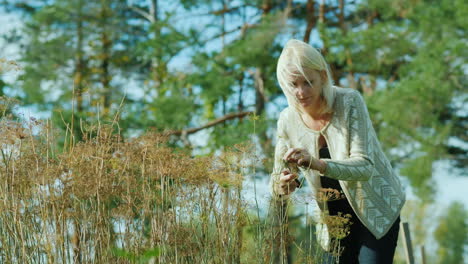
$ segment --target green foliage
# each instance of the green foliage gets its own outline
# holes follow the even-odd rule
[[[150,104],[150,109],[154,110],[155,123],[156,128],[170,129],[182,129],[188,125],[186,124],[190,124],[197,107],[194,101],[193,97],[187,97],[180,95],[176,95],[171,96],[156,98],[154,102]]]
[[[434,197],[435,189],[435,184],[432,178],[432,165],[433,161],[432,157],[422,154],[422,156],[412,159],[406,163],[404,168],[400,171],[402,175],[409,175],[409,178],[411,186],[418,186],[415,189],[417,195],[425,200],[431,201]]]
[[[432,164],[438,160],[451,158],[456,160],[456,166],[465,167],[467,157],[461,148],[448,143],[448,138],[456,136],[463,140],[463,132],[458,132],[464,125],[465,120],[453,106],[455,99],[465,94],[462,90],[465,83],[463,65],[467,63],[462,59],[467,57],[466,49],[462,49],[463,37],[459,34],[466,31],[466,23],[457,17],[463,14],[457,8],[457,4],[449,1],[439,1],[429,4],[430,1],[369,1],[371,9],[375,7],[377,14],[374,24],[367,29],[348,34],[355,40],[352,45],[360,47],[363,52],[351,52],[354,70],[367,72],[380,80],[385,88],[373,92],[372,96],[367,97],[368,105],[381,141],[395,165],[400,168],[403,175],[407,176],[412,186],[422,198],[431,199],[436,190],[432,187]]]
[[[19,88],[23,92],[22,101],[27,105],[33,105],[40,110],[52,111],[58,108],[71,109],[73,104],[75,114],[80,117],[93,119],[99,110],[101,116],[110,116],[117,111],[118,105],[123,96],[122,91],[113,79],[113,75],[133,66],[131,54],[122,52],[122,48],[129,49],[135,45],[133,40],[139,37],[137,30],[131,33],[132,26],[129,22],[129,12],[126,5],[126,1],[115,1],[109,6],[107,0],[99,2],[93,2],[79,0],[51,1],[47,3],[38,4],[24,19],[25,23],[22,34],[25,46],[20,52],[21,57],[19,61],[24,67],[17,83],[11,85]],[[66,115],[67,119],[55,123],[56,126],[65,129],[66,124],[72,123],[71,115]]]
[[[459,202],[453,202],[446,211],[445,215],[441,217],[440,222],[436,230],[434,235],[439,245],[438,254],[439,258],[437,263],[452,264],[458,264],[465,263],[466,249],[468,245],[468,210],[466,210],[463,204]]]
[[[203,92],[200,95],[201,100],[202,99],[205,111],[204,112],[204,117],[209,118],[215,117],[215,110],[216,104],[221,103],[227,99],[233,92],[233,86],[236,84],[238,77],[241,73],[232,69],[230,65],[226,62],[226,58],[221,57],[216,51],[210,54],[202,53],[195,56],[193,61],[197,69],[189,78],[190,82],[197,86],[201,87]]]
[[[136,263],[140,264],[147,263],[152,260],[151,259],[159,256],[159,248],[156,248],[147,250],[140,254],[134,254],[119,248],[114,248],[112,251],[114,255],[114,256],[128,260],[132,263]]]
[[[249,142],[252,138],[252,132],[254,129],[254,122],[256,122],[256,125],[259,126],[260,121],[253,121],[250,115],[244,119],[240,120],[234,120],[224,125],[214,128],[212,135],[212,140],[207,144],[211,149],[215,149],[222,148],[226,146],[232,146],[240,142]],[[265,129],[265,127],[262,128]]]

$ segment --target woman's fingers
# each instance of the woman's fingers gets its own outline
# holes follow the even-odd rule
[[[281,194],[286,194],[286,195],[291,193],[295,191],[295,190],[298,186],[297,182],[295,181],[291,181],[289,182],[283,183],[279,185],[280,193]]]
[[[310,167],[311,163],[311,161],[307,159],[303,158],[302,158],[298,160],[297,164],[300,166],[306,167]]]
[[[288,182],[290,182],[297,178],[298,178],[297,174],[286,174],[288,175],[280,176],[280,183],[282,184]]]
[[[283,160],[290,162],[296,162],[296,163],[302,158],[306,158],[310,156],[308,151],[306,149],[298,148],[292,148],[288,150],[283,157]]]
[[[295,180],[296,178],[297,180],[298,176],[299,175],[291,173],[287,170],[283,170],[282,173],[283,175],[280,176],[277,186],[279,190],[279,194],[289,194],[293,192],[298,186]]]
[[[283,157],[283,160],[288,161],[293,158],[293,154],[294,155],[300,150],[296,148],[290,148],[292,149],[288,149],[288,150]]]

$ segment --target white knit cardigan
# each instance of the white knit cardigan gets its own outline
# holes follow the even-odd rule
[[[330,121],[321,131],[316,131],[307,127],[297,111],[291,107],[287,107],[280,114],[277,125],[277,141],[275,151],[275,163],[270,182],[270,189],[274,197],[278,198],[274,191],[273,185],[279,178],[281,172],[284,168],[282,157],[288,148],[306,148],[313,157],[319,157],[319,150],[318,141],[320,134],[324,136],[330,152],[331,159],[324,159],[327,164],[325,176],[338,180],[348,201],[359,219],[378,240],[385,235],[399,215],[405,200],[405,193],[404,189],[383,152],[372,125],[365,103],[359,92],[352,89],[334,87],[336,95],[333,105],[334,112]],[[313,197],[321,187],[320,180],[321,175],[316,170],[300,168],[310,187]],[[326,241],[321,241],[322,246],[326,247],[329,242],[326,226],[322,224],[322,228],[326,234],[318,238]],[[324,210],[323,206],[318,203],[316,207]],[[290,196],[282,196],[282,200]]]

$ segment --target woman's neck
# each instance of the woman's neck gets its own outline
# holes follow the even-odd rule
[[[310,107],[306,108],[303,109],[305,114],[306,114],[311,118],[315,120],[320,120],[327,119],[330,115],[330,113],[326,113],[324,110],[326,109],[326,102],[323,100],[321,100],[314,105]]]

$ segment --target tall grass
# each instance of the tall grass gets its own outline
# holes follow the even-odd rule
[[[253,145],[238,145],[228,148],[220,154],[195,157],[185,151],[167,147],[167,137],[153,132],[136,138],[125,140],[119,135],[117,122],[90,124],[80,123],[83,141],[77,142],[73,140],[69,128],[64,148],[56,147],[61,134],[47,121],[33,119],[18,122],[8,115],[9,101],[3,98],[0,125],[0,263],[131,263],[291,263],[294,257],[295,263],[318,263],[323,253],[315,242],[313,224],[307,211],[302,215],[291,217],[291,204],[272,202],[268,215],[260,214],[258,205],[252,210],[242,196],[244,178],[255,170]]]

